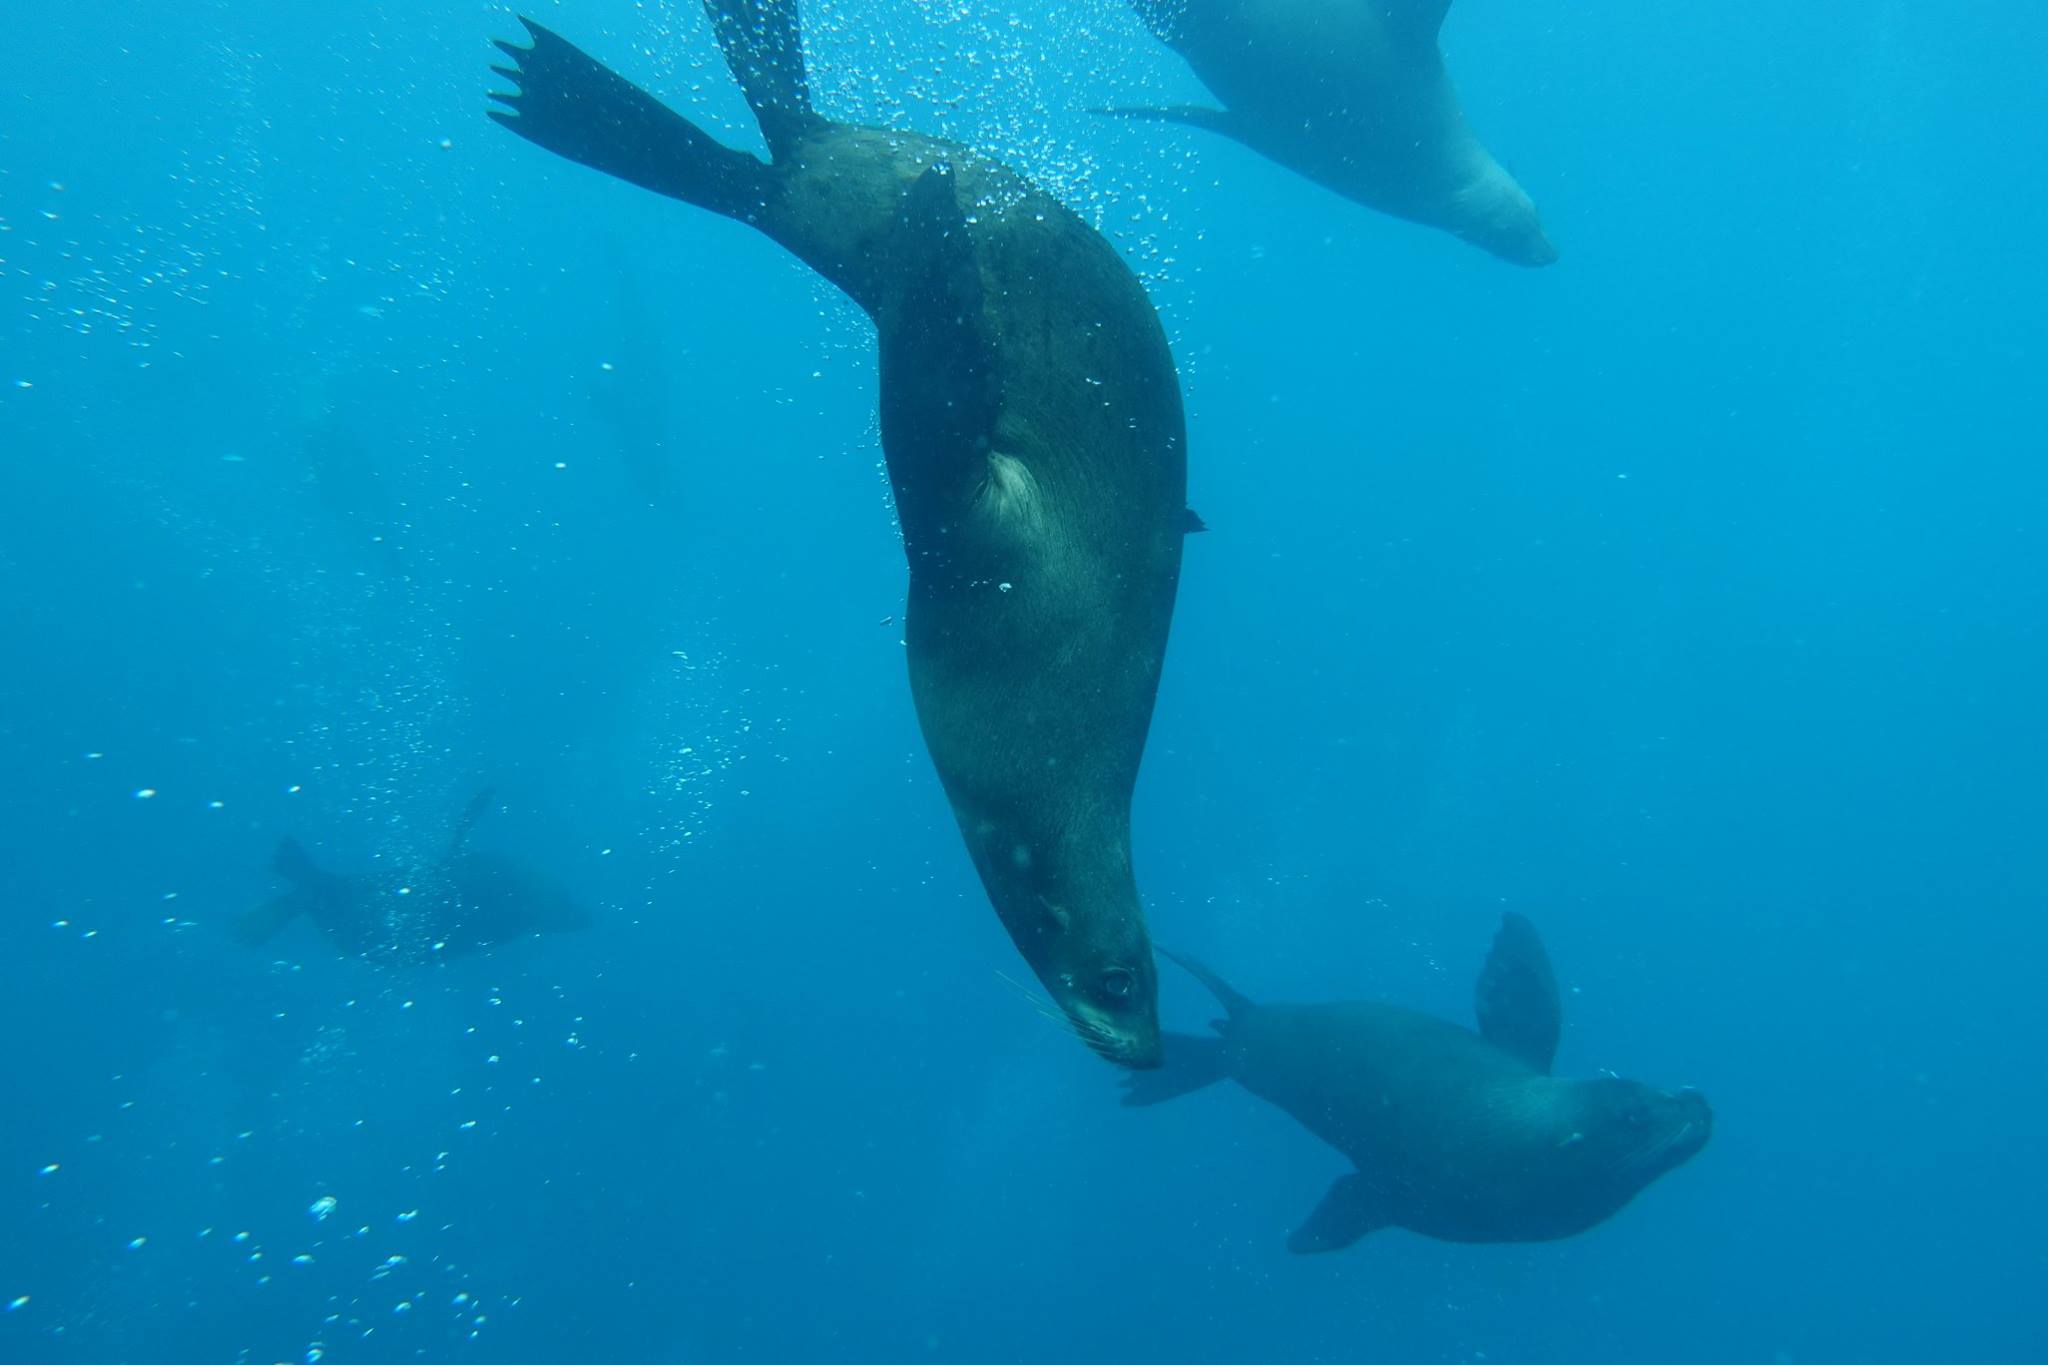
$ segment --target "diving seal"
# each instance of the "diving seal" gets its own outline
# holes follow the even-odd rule
[[[1478,1032],[1394,1005],[1362,1002],[1291,1006],[1257,1006],[1196,961],[1173,957],[1216,995],[1228,1012],[1217,1039],[1167,1035],[1164,1069],[1126,1078],[1125,1104],[1149,1106],[1228,1077],[1281,1108],[1351,1160],[1358,1169],[1338,1179],[1287,1245],[1301,1253],[1340,1250],[1379,1227],[1398,1226],[1439,1239],[1466,1242],[1541,1241],[1573,1236],[1611,1216],[1651,1182],[1699,1152],[1712,1131],[1712,1110],[1695,1090],[1668,1092],[1616,1077],[1569,1081],[1548,1074],[1561,1029],[1557,990],[1547,955],[1528,920],[1508,914],[1477,985]]]
[[[1436,40],[1451,0],[1129,0],[1149,30],[1179,53],[1226,108],[1115,109],[1110,114],[1170,120],[1220,133],[1347,198],[1389,215],[1447,230],[1509,262],[1529,266],[1548,265],[1558,257],[1527,194],[1479,143],[1464,120]]]
[[[1184,421],[1176,373],[1162,328],[1140,284],[1107,242],[1059,203],[1004,167],[949,141],[828,121],[811,106],[795,4],[772,0],[705,0],[716,35],[772,153],[768,164],[725,146],[551,32],[525,19],[532,46],[501,45],[517,66],[496,69],[519,87],[492,116],[516,133],[562,156],[756,227],[843,290],[873,318],[879,337],[881,434],[910,571],[905,624],[910,680],[921,729],[979,875],[1013,941],[1085,1043],[1126,1067],[1157,1065],[1156,977],[1129,856],[1129,808],[1165,650],[1186,529]]]

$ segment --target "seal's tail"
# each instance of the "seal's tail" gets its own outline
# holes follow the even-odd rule
[[[1168,1032],[1162,1037],[1164,1056],[1163,1064],[1156,1069],[1129,1072],[1122,1077],[1123,1105],[1131,1107],[1147,1106],[1167,1101],[1203,1088],[1227,1077],[1230,1070],[1222,1039]]]
[[[502,41],[496,44],[514,63],[491,68],[514,83],[514,92],[490,94],[506,108],[489,110],[490,118],[545,149],[647,189],[750,222],[764,197],[767,169],[753,157],[724,146],[684,118],[545,27],[522,17],[532,42],[525,49]],[[740,57],[728,53],[737,71]]]

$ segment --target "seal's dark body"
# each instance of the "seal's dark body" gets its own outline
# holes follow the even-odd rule
[[[882,438],[911,573],[905,622],[910,677],[921,728],[978,872],[1011,937],[1088,1044],[1127,1066],[1157,1064],[1156,982],[1129,854],[1129,806],[1162,666],[1187,521],[1184,423],[1177,379],[1163,331],[1139,283],[1105,240],[1063,206],[1003,167],[940,139],[829,122],[810,108],[793,4],[708,0],[706,7],[773,153],[769,164],[726,148],[554,35],[531,24],[533,47],[513,50],[519,91],[495,118],[541,147],[754,225],[845,291],[873,318],[879,335]]]
[[[1227,1077],[1283,1110],[1352,1161],[1357,1171],[1340,1179],[1289,1244],[1296,1251],[1335,1250],[1381,1226],[1398,1226],[1444,1240],[1467,1242],[1541,1241],[1571,1236],[1609,1218],[1645,1186],[1698,1151],[1711,1132],[1711,1111],[1694,1091],[1669,1093],[1617,1078],[1572,1081],[1547,1074],[1559,1031],[1554,979],[1532,927],[1511,915],[1480,980],[1480,1032],[1399,1006],[1374,1002],[1263,1006],[1244,998],[1196,962],[1184,962],[1229,1008],[1215,1039],[1167,1035],[1165,1070],[1130,1081],[1126,1103],[1153,1104]]]

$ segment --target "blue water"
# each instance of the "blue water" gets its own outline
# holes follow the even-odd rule
[[[1153,929],[1263,998],[1389,997],[1459,1019],[1501,910],[1539,922],[1568,991],[1560,1070],[1702,1086],[1717,1108],[1714,1142],[1602,1227],[1555,1245],[1454,1247],[1391,1230],[1327,1258],[1284,1250],[1343,1159],[1235,1087],[1139,1112],[1118,1107],[1113,1075],[1003,984],[1026,973],[976,881],[916,730],[899,642],[904,570],[879,462],[872,335],[852,306],[754,232],[551,159],[484,120],[489,40],[517,30],[495,3],[14,6],[0,73],[0,1298],[0,1361],[22,1362],[492,1361],[1881,1362],[2037,1360],[2047,1354],[2048,1093],[2041,1084],[2048,471],[2041,458],[2048,20],[2034,4],[1457,4],[1443,41],[1474,127],[1536,197],[1564,260],[1532,272],[1359,208],[1200,132],[1092,120],[1089,106],[1200,91],[1116,1],[807,4],[816,83],[828,113],[960,136],[1023,166],[1110,233],[1154,292],[1184,374],[1194,538],[1135,812],[1137,870]],[[596,927],[451,961],[378,966],[341,957],[302,925],[253,950],[226,928],[271,893],[270,849],[291,833],[339,868],[406,867],[438,849],[471,791],[497,791],[476,845],[543,863],[595,907]],[[569,0],[541,17],[739,143],[753,138],[694,4]],[[1166,1022],[1199,1030],[1212,1003],[1168,973]]]

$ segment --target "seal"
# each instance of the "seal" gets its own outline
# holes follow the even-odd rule
[[[756,227],[859,303],[878,329],[881,435],[909,568],[905,631],[911,688],[923,735],[979,876],[1010,937],[1080,1038],[1103,1057],[1132,1068],[1157,1065],[1156,975],[1130,860],[1130,802],[1160,676],[1187,529],[1185,431],[1178,379],[1163,330],[1139,282],[1110,245],[1064,206],[1000,164],[941,139],[829,121],[812,107],[795,4],[772,0],[705,0],[715,33],[771,153],[768,163],[727,147],[545,28],[525,19],[531,46],[500,44],[515,66],[494,68],[517,85],[493,118],[555,154]]]
[[[418,959],[459,956],[537,933],[575,931],[590,927],[591,916],[555,877],[522,861],[467,848],[470,832],[491,804],[490,792],[477,794],[463,811],[439,859],[408,874],[343,874],[322,869],[294,838],[281,840],[273,857],[273,872],[288,884],[288,890],[237,918],[232,928],[237,938],[250,945],[262,945],[302,915],[337,948],[350,955],[372,958]]]
[[[1508,914],[1476,986],[1479,1032],[1395,1005],[1367,1002],[1268,1006],[1255,1004],[1193,959],[1174,957],[1218,998],[1228,1011],[1217,1039],[1168,1034],[1163,1069],[1126,1078],[1126,1105],[1156,1104],[1228,1077],[1283,1110],[1355,1163],[1356,1171],[1338,1178],[1287,1244],[1297,1253],[1337,1251],[1380,1227],[1399,1226],[1438,1239],[1462,1242],[1542,1241],[1572,1236],[1612,1216],[1646,1186],[1699,1152],[1712,1132],[1712,1110],[1695,1090],[1664,1091],[1616,1077],[1572,1081],[1550,1075],[1561,1019],[1554,974],[1536,931],[1525,918]]]
[[[1126,108],[1103,113],[1179,122],[1221,134],[1355,202],[1396,217],[1446,230],[1514,264],[1542,267],[1558,259],[1529,196],[1483,147],[1465,122],[1438,46],[1438,34],[1451,0],[1129,0],[1146,27],[1180,54],[1225,107]]]

